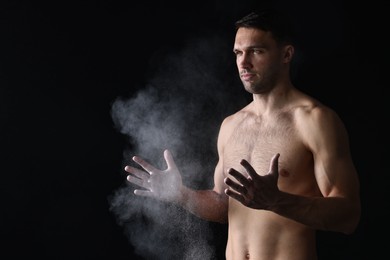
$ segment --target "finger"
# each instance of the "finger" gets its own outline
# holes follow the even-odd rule
[[[150,189],[150,184],[147,182],[131,175],[128,175],[127,177],[127,181],[129,181],[129,182],[134,184],[138,186],[146,189]]]
[[[236,170],[232,168],[228,170],[228,173],[233,176],[236,180],[240,182],[242,185],[247,186],[249,185],[249,182],[247,178],[242,174]]]
[[[164,152],[164,156],[168,169],[177,169],[177,167],[175,163],[172,155],[170,151],[169,150],[165,150]]]
[[[278,173],[278,161],[280,154],[278,153],[274,155],[271,160],[270,165],[269,172],[272,173]]]
[[[234,199],[235,199],[243,204],[245,203],[245,198],[240,194],[233,191],[229,189],[225,189],[225,194]]]
[[[252,179],[254,179],[258,176],[255,170],[254,169],[247,160],[243,159],[240,163],[245,169],[246,171]]]
[[[135,191],[134,189],[134,194],[138,196],[152,197],[153,195],[153,193],[151,191],[147,190],[142,190],[136,189]]]
[[[224,179],[225,184],[226,184],[231,188],[237,192],[243,194],[245,194],[247,190],[246,189],[244,186],[237,183],[232,180],[228,177]]]
[[[146,179],[150,177],[149,173],[146,172],[139,169],[135,168],[131,166],[126,166],[125,169],[125,171],[132,174],[141,179]]]
[[[154,171],[158,171],[158,169],[153,166],[140,157],[136,156],[132,156],[134,157],[132,158],[134,162],[135,162],[139,165],[145,170],[150,173]]]

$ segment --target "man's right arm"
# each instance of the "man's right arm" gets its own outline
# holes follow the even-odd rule
[[[180,200],[179,199],[178,204],[193,214],[203,219],[210,221],[223,223],[227,223],[228,209],[228,198],[224,192],[224,188],[221,188],[221,182],[223,184],[222,168],[221,163],[218,163],[215,170],[214,179],[215,186],[213,190],[194,190],[189,188],[182,185]]]
[[[183,184],[181,174],[177,167],[172,155],[168,150],[164,150],[164,157],[167,165],[167,169],[163,170],[158,169],[140,157],[134,155],[133,160],[143,169],[136,168],[129,165],[124,168],[129,173],[127,180],[141,188],[134,191],[134,195],[151,197],[156,199],[178,204],[182,207],[200,218],[210,221],[223,223],[227,222],[228,214],[228,197],[224,192],[226,185],[224,182],[223,163],[223,148],[226,136],[222,131],[224,123],[222,124],[217,143],[218,153],[219,159],[214,172],[214,188],[211,190],[195,190],[187,187]]]
[[[205,220],[224,223],[227,219],[228,197],[224,194],[222,164],[218,163],[215,170],[214,181],[214,190],[196,190],[188,188],[183,184],[180,172],[176,166],[173,157],[167,149],[164,155],[168,167],[164,170],[159,170],[138,156],[133,157],[134,161],[143,168],[143,170],[127,165],[124,170],[130,174],[126,177],[128,181],[140,187],[141,188],[133,190],[135,195],[149,197],[168,202],[175,203],[179,205],[193,214]]]
[[[228,197],[224,192],[227,186],[224,182],[225,175],[223,167],[224,163],[223,151],[229,135],[229,127],[227,126],[230,118],[226,118],[222,123],[220,129],[217,142],[218,160],[214,173],[214,186],[213,190],[192,190],[182,185],[181,194],[179,202],[180,205],[193,214],[203,219],[216,222],[225,223],[228,221]]]
[[[210,221],[223,223],[227,223],[227,199],[222,197],[227,195],[223,194],[219,194],[212,190],[194,190],[184,187],[183,196],[180,205],[187,210],[200,218]]]

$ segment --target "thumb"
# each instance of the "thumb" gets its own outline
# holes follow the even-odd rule
[[[269,173],[279,174],[278,173],[278,161],[280,154],[278,153],[274,155],[271,160],[270,164]]]
[[[177,167],[174,161],[173,157],[171,153],[167,148],[164,152],[164,156],[166,163],[168,167],[168,169],[177,169]]]

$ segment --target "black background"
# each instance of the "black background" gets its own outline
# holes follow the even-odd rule
[[[8,259],[35,257],[48,259],[143,259],[136,256],[122,229],[109,209],[108,197],[126,180],[122,167],[124,149],[127,141],[115,128],[110,114],[111,104],[119,96],[130,96],[145,84],[151,67],[158,67],[158,60],[149,61],[152,55],[162,50],[176,51],[190,35],[230,29],[233,21],[255,5],[257,1],[184,1],[177,3],[170,1],[97,1],[0,1],[0,65],[1,227],[1,254],[9,255]],[[374,259],[387,249],[379,235],[387,230],[388,207],[386,185],[388,166],[384,157],[387,117],[384,113],[388,98],[387,74],[389,55],[388,45],[385,40],[388,32],[387,4],[383,1],[356,2],[334,1],[274,1],[278,6],[291,10],[301,27],[301,44],[306,50],[306,57],[296,77],[296,86],[331,106],[340,114],[350,133],[351,147],[361,181],[363,216],[358,230],[351,236],[337,234],[319,233],[319,245],[320,259]],[[216,245],[222,257],[225,243],[219,241]],[[215,231],[225,236],[223,228],[216,227]]]

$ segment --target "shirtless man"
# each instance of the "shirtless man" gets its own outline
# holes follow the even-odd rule
[[[168,168],[161,171],[137,155],[132,158],[143,170],[130,166],[124,167],[128,174],[128,181],[142,188],[134,191],[136,195],[147,196],[179,204],[192,213],[206,220],[228,223],[228,239],[226,249],[226,259],[231,260],[253,259],[258,260],[317,260],[315,230],[321,230],[351,234],[356,228],[360,219],[360,201],[358,176],[351,157],[347,132],[341,120],[333,110],[295,88],[290,79],[289,71],[294,52],[294,47],[290,38],[289,22],[271,10],[250,14],[237,22],[234,49],[238,71],[245,89],[253,95],[253,101],[236,113],[227,117],[221,125],[217,143],[219,159],[214,172],[214,190],[193,190],[183,185],[180,170],[176,167],[172,154],[167,150],[163,153]]]

